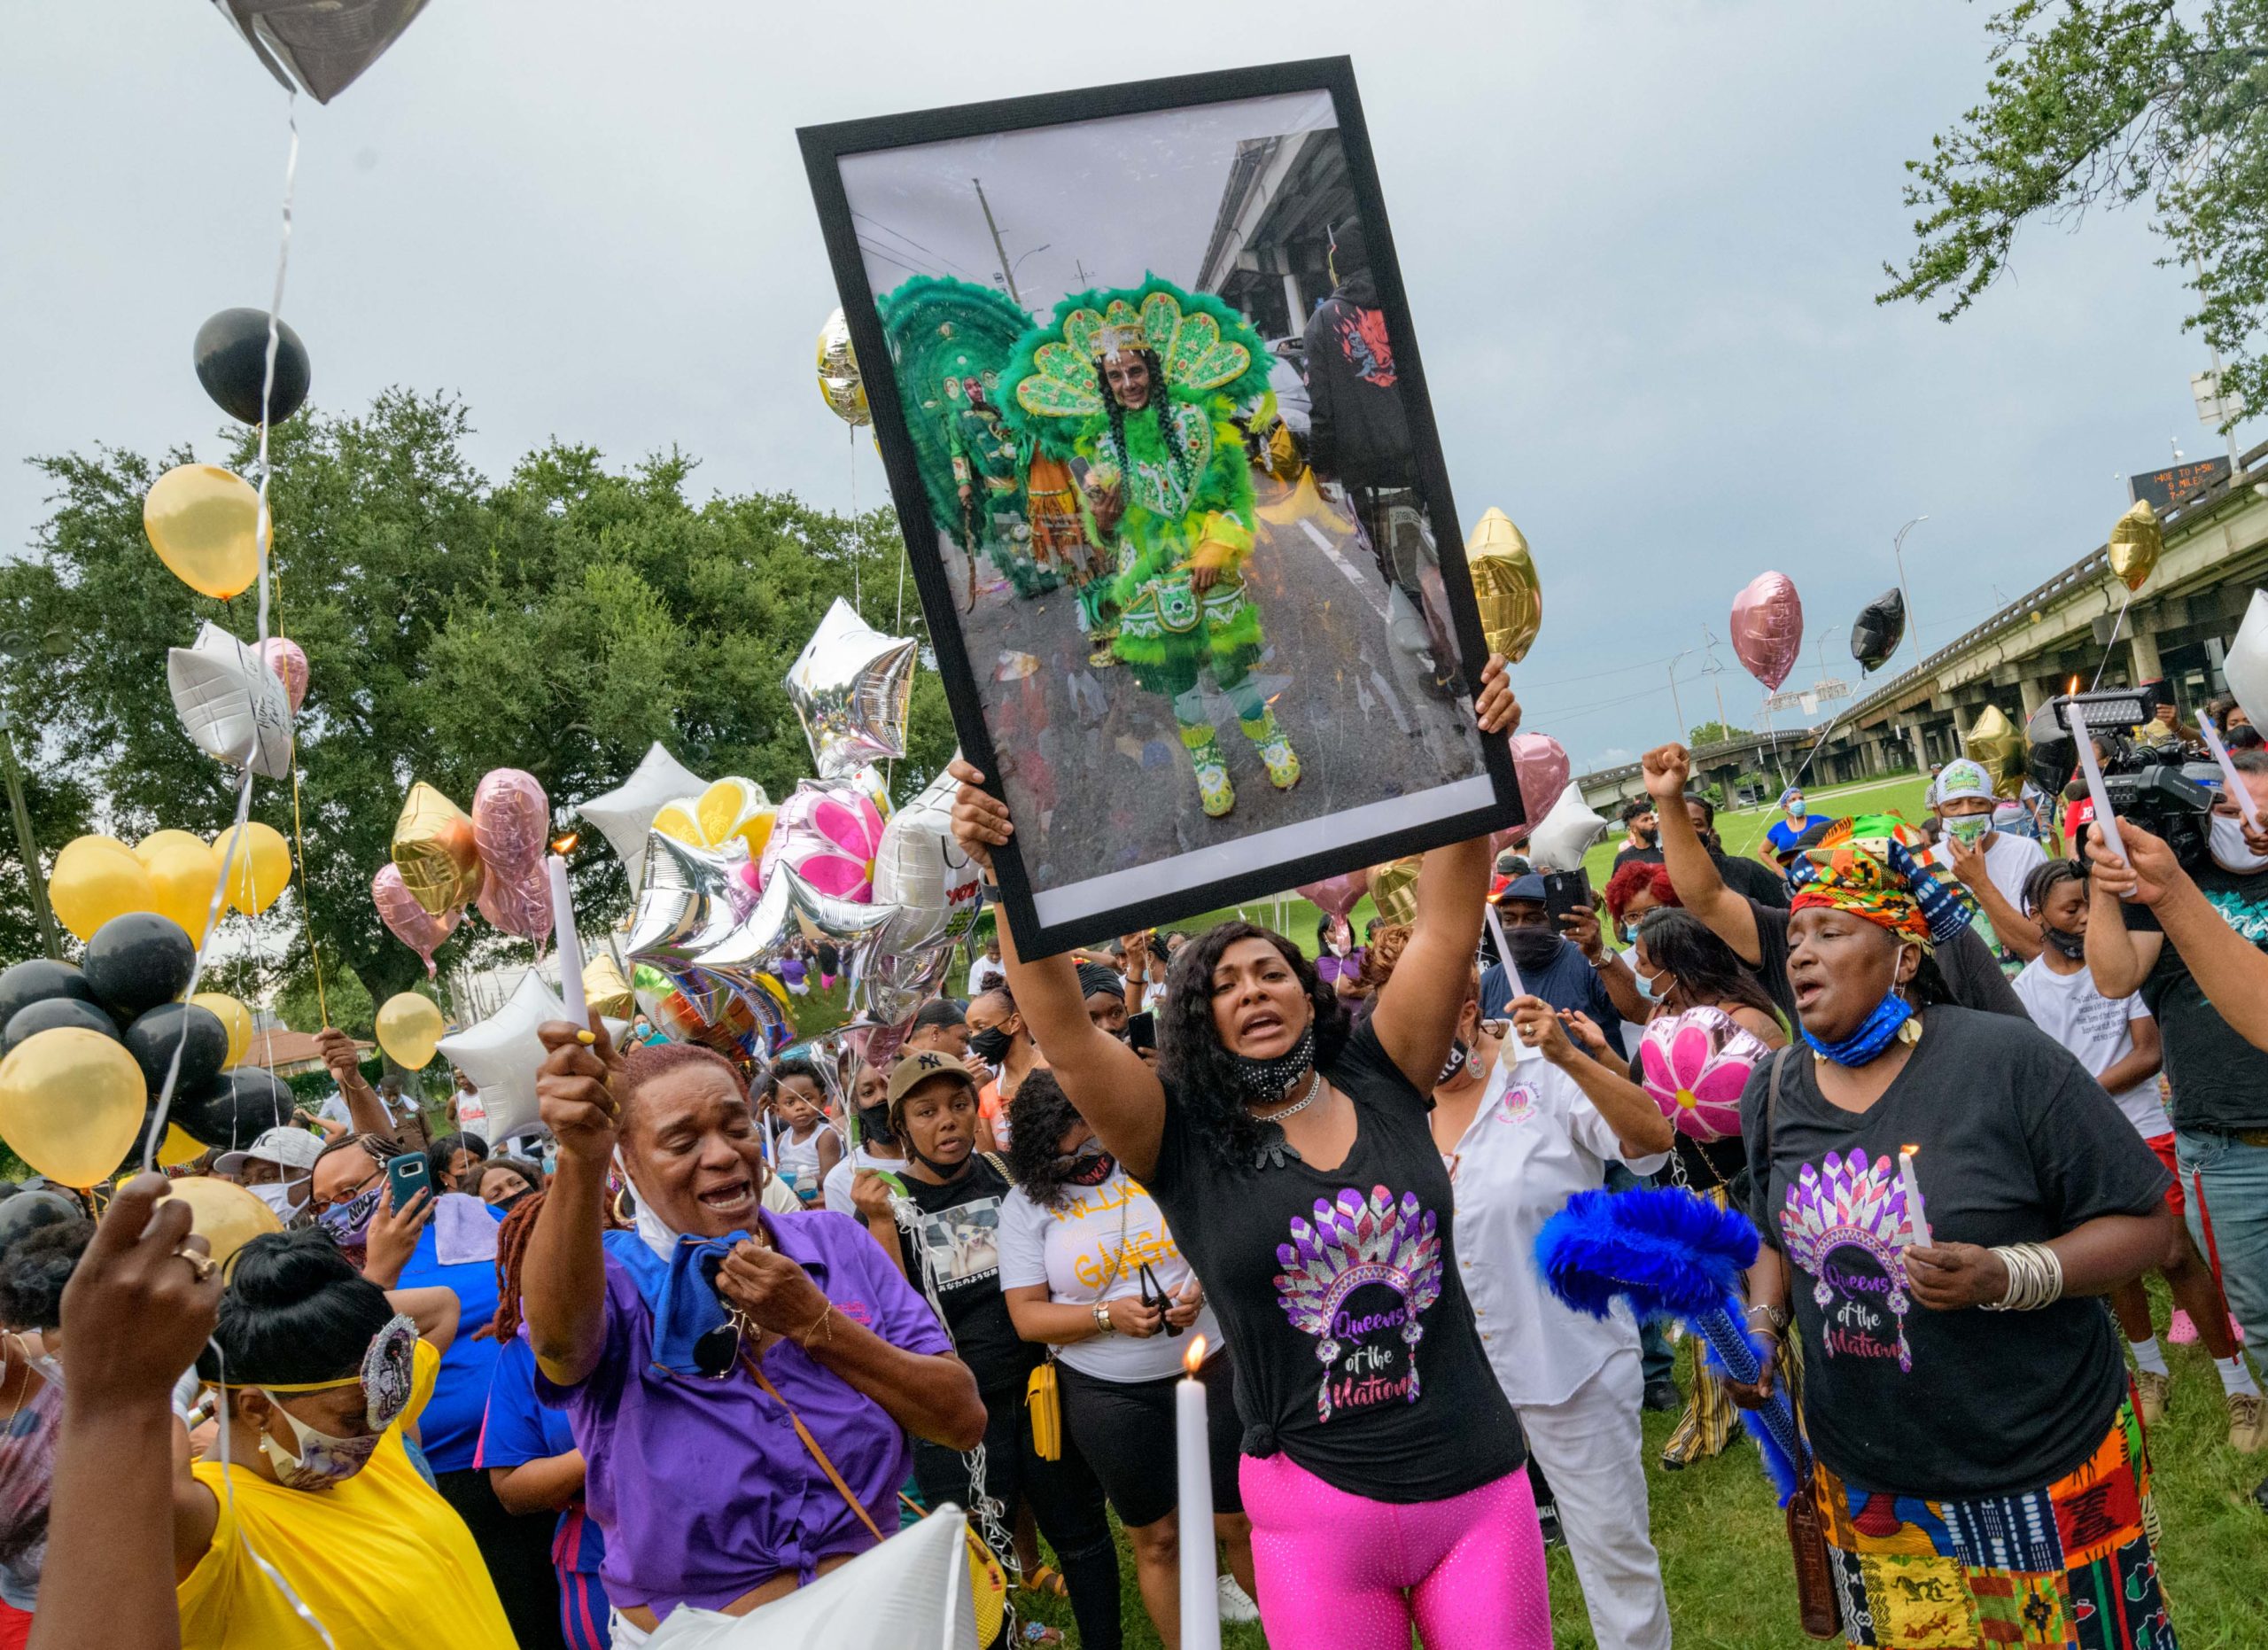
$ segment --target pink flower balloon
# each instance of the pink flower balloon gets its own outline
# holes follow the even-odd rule
[[[1571,782],[1572,766],[1568,754],[1557,740],[1543,734],[1514,734],[1510,740],[1522,801],[1529,828],[1542,821]]]
[[[1754,1068],[1770,1054],[1762,1041],[1719,1008],[1701,1006],[1677,1015],[1660,1015],[1646,1026],[1640,1050],[1643,1085],[1674,1127],[1696,1140],[1711,1141],[1741,1133],[1740,1097]]]
[[[1735,599],[1730,618],[1731,642],[1743,665],[1770,691],[1776,691],[1792,669],[1799,653],[1803,632],[1802,607],[1794,584],[1787,576],[1775,571],[1758,575]]]
[[[1344,922],[1368,889],[1370,873],[1368,868],[1360,868],[1314,883],[1299,885],[1295,891],[1332,918]]]
[[[544,788],[532,774],[517,769],[500,768],[485,774],[476,790],[470,813],[478,854],[489,879],[519,882],[544,877],[544,857],[550,829],[550,809]]]
[[[260,658],[268,668],[283,683],[291,712],[296,715],[304,702],[309,681],[309,665],[304,651],[294,642],[280,635],[268,637],[260,649]]]
[[[454,907],[438,916],[429,914],[407,888],[399,868],[389,861],[373,877],[372,891],[374,902],[383,922],[391,932],[421,956],[431,978],[436,974],[435,953],[454,930],[463,916],[463,907]]]
[[[874,865],[885,821],[873,800],[850,782],[804,780],[780,808],[755,879],[759,888],[767,883],[776,864],[790,864],[818,891],[839,899],[865,903],[872,899]]]

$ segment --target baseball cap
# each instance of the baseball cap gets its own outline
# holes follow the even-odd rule
[[[1960,798],[1977,797],[1989,799],[1994,797],[1994,789],[1990,776],[1980,764],[1966,758],[1946,764],[1938,775],[1935,786],[1935,799],[1939,804]]]
[[[263,1132],[248,1148],[222,1155],[214,1163],[216,1171],[224,1175],[239,1173],[251,1160],[265,1161],[299,1173],[310,1172],[322,1149],[322,1143],[310,1131],[290,1125],[278,1125]]]
[[[977,1084],[965,1064],[953,1057],[934,1051],[926,1051],[904,1056],[892,1069],[887,1093],[887,1103],[894,1109],[916,1086],[937,1077],[953,1078],[967,1086],[974,1094],[977,1090]]]
[[[1546,899],[1545,881],[1541,874],[1531,873],[1514,879],[1504,891],[1502,899],[1542,904]]]

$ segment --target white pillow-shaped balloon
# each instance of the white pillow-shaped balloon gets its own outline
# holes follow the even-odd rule
[[[1532,864],[1539,870],[1569,872],[1580,868],[1586,851],[1605,836],[1609,823],[1588,806],[1578,786],[1569,783],[1541,823],[1531,831],[1526,851]]]
[[[168,650],[167,672],[170,696],[184,729],[196,744],[215,759],[270,778],[286,778],[291,769],[291,714],[285,687],[252,650],[230,634],[208,621],[201,627],[192,648]]]
[[[579,804],[575,812],[601,831],[623,860],[633,896],[641,891],[648,839],[654,817],[667,802],[701,795],[709,783],[688,771],[658,741],[654,743],[632,774],[619,787]]]
[[[2230,690],[2255,727],[2268,729],[2268,591],[2254,590],[2247,614],[2227,651],[2223,669]]]

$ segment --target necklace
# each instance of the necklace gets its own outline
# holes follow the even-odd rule
[[[1323,1091],[1323,1084],[1319,1070],[1311,1069],[1309,1084],[1306,1094],[1300,1099],[1271,1113],[1254,1113],[1255,1119],[1265,1124],[1276,1124],[1309,1108],[1318,1097]]]

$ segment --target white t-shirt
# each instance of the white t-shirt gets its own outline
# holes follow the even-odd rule
[[[882,1158],[871,1155],[862,1145],[852,1148],[826,1177],[823,1183],[822,1198],[825,1208],[861,1219],[853,1197],[853,1186],[858,1171],[867,1168],[902,1174],[907,1166],[905,1158]]]
[[[2131,1022],[2149,1017],[2138,994],[2113,1001],[2096,989],[2091,972],[2084,965],[2066,976],[2051,971],[2044,958],[2031,961],[2015,977],[2013,987],[2038,1026],[2070,1051],[2097,1078],[2133,1050]],[[2171,1132],[2173,1126],[2163,1104],[2155,1076],[2112,1097],[2128,1119],[2146,1140]]]
[[[1095,1302],[1144,1293],[1140,1267],[1146,1261],[1159,1287],[1170,1295],[1179,1293],[1193,1276],[1157,1206],[1147,1192],[1121,1167],[1098,1187],[1065,1187],[1060,1208],[1041,1208],[1018,1187],[1003,1201],[998,1216],[999,1285],[1004,1289],[1045,1284],[1053,1303],[1091,1307]],[[1124,1383],[1155,1380],[1180,1374],[1188,1335],[1169,1336],[1161,1331],[1149,1337],[1099,1336],[1060,1347],[1057,1355],[1066,1365],[1099,1380]],[[1201,1309],[1192,1329],[1216,1348],[1223,1340],[1209,1304]]]
[[[1004,960],[987,957],[980,954],[972,964],[967,981],[967,997],[972,1000],[987,988],[985,983],[989,976],[1004,982],[1006,978],[1006,968]]]
[[[2023,911],[2023,889],[2031,869],[2045,862],[2048,855],[2039,841],[1996,830],[1984,849],[1987,876],[2002,897],[2017,911]]]
[[[477,1089],[457,1089],[454,1094],[455,1117],[459,1130],[485,1134],[486,1120],[485,1108]]]

